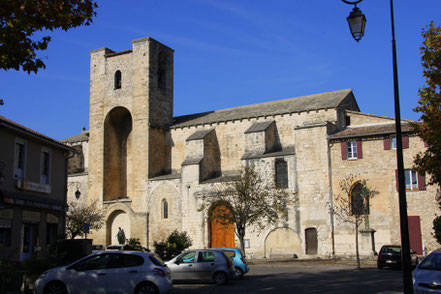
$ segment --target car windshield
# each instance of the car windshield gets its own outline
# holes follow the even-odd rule
[[[434,270],[441,271],[441,254],[437,253],[439,254],[431,254],[424,259],[419,266],[419,269],[432,270]]]
[[[400,254],[401,252],[401,247],[399,246],[385,246],[381,249],[381,253],[396,253]]]

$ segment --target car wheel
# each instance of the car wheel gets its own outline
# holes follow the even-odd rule
[[[378,264],[377,263],[377,268],[380,269],[384,268],[383,267],[382,265]]]
[[[222,285],[226,283],[228,279],[226,274],[223,272],[216,272],[213,277],[214,280],[217,285]]]
[[[240,279],[242,278],[244,274],[242,269],[238,267],[235,267],[234,279]]]
[[[51,282],[46,285],[43,292],[45,294],[67,294],[67,290],[65,286],[62,282],[56,281],[52,282]]]
[[[157,294],[159,293],[157,288],[154,284],[145,282],[137,286],[136,291],[135,289],[135,294]]]

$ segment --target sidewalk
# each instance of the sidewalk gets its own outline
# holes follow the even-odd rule
[[[334,258],[278,258],[274,258],[270,259],[266,258],[252,259],[246,259],[250,265],[260,265],[271,264],[284,263],[282,264],[291,263],[299,263],[318,264],[316,265],[325,264],[337,264],[352,265],[356,266],[356,258],[347,258],[338,257]],[[361,266],[367,266],[372,267],[376,266],[377,256],[367,258],[366,257],[360,258],[360,262]]]

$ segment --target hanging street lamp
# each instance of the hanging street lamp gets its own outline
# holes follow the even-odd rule
[[[404,293],[413,293],[412,272],[410,254],[410,247],[408,225],[407,205],[405,187],[402,138],[399,96],[398,80],[397,59],[395,35],[393,0],[390,0],[392,39],[393,68],[394,88],[395,127],[396,131],[397,155],[398,190],[399,200],[400,225],[401,237],[401,254],[402,264],[403,286]],[[365,28],[366,19],[359,8],[355,5],[364,0],[353,1],[341,0],[343,2],[347,4],[354,5],[354,8],[347,19],[351,30],[351,34],[357,42],[363,37]]]

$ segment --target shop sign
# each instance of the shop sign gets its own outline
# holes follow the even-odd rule
[[[42,184],[28,181],[26,180],[19,179],[16,181],[16,185],[18,189],[31,191],[43,193],[48,194],[52,193],[51,192],[51,186],[49,185]]]
[[[22,213],[22,220],[25,221],[40,222],[40,212],[29,211],[23,210]]]
[[[11,220],[5,219],[0,219],[0,228],[10,228],[12,227],[11,222]]]
[[[0,218],[4,218],[11,219],[13,218],[13,209],[0,209]]]

